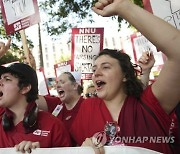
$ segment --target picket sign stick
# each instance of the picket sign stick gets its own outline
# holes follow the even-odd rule
[[[25,34],[25,30],[20,30],[21,40],[22,38],[23,51],[24,49],[25,56],[27,59],[28,65],[32,66],[31,65],[29,55],[29,49],[27,43],[26,35]]]

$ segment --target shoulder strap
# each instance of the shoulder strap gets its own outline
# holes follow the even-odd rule
[[[150,111],[150,108],[144,103],[140,100],[141,105],[149,112],[156,121],[158,125],[159,125],[163,132],[165,136],[169,136],[165,131],[161,124],[160,123],[158,119],[154,113],[154,111],[153,113],[151,109]]]
[[[156,121],[159,126],[163,132],[165,136],[169,136],[169,133],[168,135],[162,126],[158,119],[154,113],[154,111],[153,113],[151,109],[150,111],[150,108],[144,103],[140,100],[141,105],[149,112]],[[173,146],[180,146],[176,144],[173,144],[169,143],[171,151],[174,153],[175,153],[174,150]]]

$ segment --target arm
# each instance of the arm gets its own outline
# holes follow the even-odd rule
[[[92,9],[98,14],[102,16],[106,16],[119,15],[133,25],[148,39],[167,56],[168,59],[165,64],[156,82],[152,86],[152,90],[154,94],[159,101],[163,109],[168,113],[172,111],[180,100],[180,70],[178,67],[180,63],[180,31],[166,22],[143,9],[137,6],[128,0],[99,0]]]
[[[40,148],[40,143],[38,142],[24,141],[23,141],[17,145],[15,145],[16,151],[20,151],[20,152],[25,153],[28,152],[26,153],[31,153],[32,151],[32,149]]]
[[[37,104],[39,109],[44,111],[48,111],[48,106],[45,98],[43,97],[45,96],[38,95],[38,99],[36,100],[36,104]]]
[[[95,153],[96,154],[105,154],[105,152],[103,146],[103,145],[99,147],[95,146],[95,145],[92,140],[94,139],[90,138],[86,138],[84,142],[83,142],[81,146],[84,147],[90,147],[88,146],[92,147]],[[96,138],[96,140],[97,140],[97,139]]]
[[[39,95],[37,100],[36,101],[37,106],[38,104],[38,108],[44,111],[48,111],[48,112],[52,113],[56,107],[58,105],[62,104],[61,99],[60,101],[59,97],[51,96],[43,96]]]
[[[35,70],[36,70],[36,64],[35,59],[33,55],[31,50],[29,48],[29,58],[31,67]],[[23,59],[25,64],[26,64],[30,63],[28,62],[26,57],[24,55]]]
[[[11,40],[12,39],[8,39],[8,41],[5,45],[3,42],[0,42],[0,59],[3,55],[4,57],[4,55],[8,50],[10,46]]]
[[[152,52],[149,53],[148,51],[144,52],[143,53],[139,60],[138,61],[138,62],[142,69],[142,75],[140,77],[141,82],[143,83],[145,89],[147,86],[148,86],[150,73],[152,68],[154,65],[155,61],[154,56]]]

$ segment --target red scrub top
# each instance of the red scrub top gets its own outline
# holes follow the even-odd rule
[[[167,143],[163,143],[163,137],[165,136],[169,137],[169,130],[171,122],[171,116],[165,113],[165,112],[162,108],[152,92],[150,85],[142,94],[141,98],[142,102],[133,97],[129,96],[126,98],[120,113],[117,124],[121,128],[116,137],[129,137],[129,139],[134,137],[140,140],[134,140],[134,139],[127,141],[122,142],[126,145],[142,147],[150,149],[164,153],[171,154],[172,152],[170,145]],[[72,136],[79,146],[81,145],[86,138],[92,137],[95,133],[104,131],[105,124],[108,122],[113,122],[113,120],[108,109],[107,108],[103,100],[99,98],[91,98],[85,100],[81,106],[77,116],[72,126],[71,133]],[[174,142],[174,138],[168,138],[170,142]],[[152,140],[152,138],[156,140],[155,143]],[[144,139],[149,139],[147,140]]]
[[[38,114],[38,129],[34,131],[31,133],[26,134],[23,126],[23,122],[22,121],[12,128],[12,130],[8,131],[4,131],[3,127],[2,126],[2,117],[0,120],[0,137],[1,135],[0,144],[0,148],[13,147],[17,144],[21,143],[20,142],[26,140],[24,141],[40,142],[40,147],[43,148],[60,147],[64,147],[71,146],[69,135],[62,122],[57,118],[46,112],[40,111]]]

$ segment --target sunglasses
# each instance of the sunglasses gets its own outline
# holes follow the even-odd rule
[[[97,93],[87,93],[84,95],[88,98],[93,97],[97,97]]]

